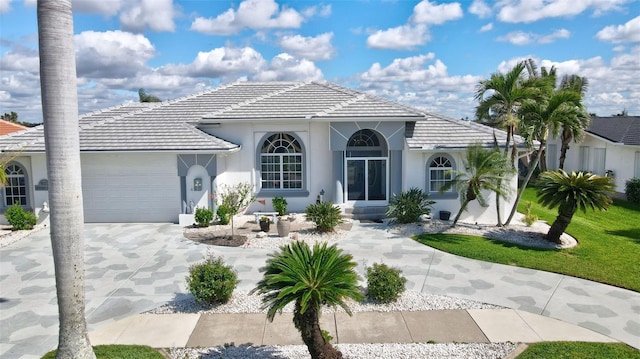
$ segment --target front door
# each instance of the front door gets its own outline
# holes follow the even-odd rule
[[[347,202],[354,204],[372,204],[376,202],[382,204],[386,204],[388,195],[388,187],[387,183],[388,173],[387,158],[373,157],[365,158],[347,158],[346,161],[346,194]]]

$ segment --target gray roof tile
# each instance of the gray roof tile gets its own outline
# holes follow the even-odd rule
[[[640,146],[640,116],[615,116],[613,117],[591,117],[591,121],[587,132],[591,133],[595,135],[616,143],[620,143],[626,145]]]
[[[487,143],[493,141],[493,130],[485,126],[428,114],[420,110],[359,92],[328,82],[239,82],[163,103],[130,103],[82,115],[79,119],[80,151],[234,151],[240,146],[199,130],[197,125],[205,123],[246,120],[251,121],[273,120],[277,119],[322,121],[361,120],[389,120],[415,123],[406,137],[410,148],[451,148],[464,147],[470,143],[480,141]],[[13,151],[44,152],[43,127],[39,126],[28,130],[0,137],[0,148]],[[504,131],[496,131],[499,142],[504,136]]]

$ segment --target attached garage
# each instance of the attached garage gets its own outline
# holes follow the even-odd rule
[[[86,222],[177,222],[181,207],[180,179],[177,174],[175,154],[131,153],[109,154],[101,154],[83,153],[82,158],[83,195],[84,201],[84,213]]]

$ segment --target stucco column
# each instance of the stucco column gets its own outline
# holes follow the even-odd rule
[[[389,197],[391,197],[395,194],[397,195],[401,193],[402,189],[402,150],[390,150],[389,153],[389,192],[390,190]]]
[[[335,183],[334,204],[340,204],[344,203],[344,189],[343,185],[344,175],[344,151],[332,151],[333,161],[333,176]]]

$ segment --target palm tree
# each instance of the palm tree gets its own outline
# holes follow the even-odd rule
[[[60,325],[57,358],[95,358],[87,333],[85,317],[84,272],[83,208],[81,183],[78,120],[78,108],[72,10],[71,0],[37,0],[41,92],[45,134],[45,143],[49,184],[50,220],[50,232],[53,254]]]
[[[455,176],[442,187],[440,191],[443,192],[455,187],[460,196],[461,206],[453,222],[452,227],[456,225],[463,211],[465,211],[469,203],[474,200],[478,200],[481,205],[486,206],[486,200],[482,192],[486,190],[495,192],[497,197],[509,195],[510,189],[505,178],[513,175],[515,171],[508,158],[497,149],[487,149],[476,143],[468,148],[464,162],[465,171],[455,171]]]
[[[574,118],[568,118],[562,123],[561,140],[561,145],[559,161],[559,169],[563,169],[567,151],[568,151],[571,142],[580,142],[584,136],[584,132],[589,126],[590,120],[590,116],[587,115]],[[586,77],[582,77],[575,75],[564,75],[561,81],[560,87],[564,89],[569,89],[580,94],[582,99],[585,97],[588,86],[588,81]]]
[[[542,174],[539,180],[540,187],[537,193],[540,204],[552,209],[558,207],[558,216],[551,226],[546,236],[547,240],[557,243],[561,243],[560,237],[571,221],[573,214],[579,209],[586,214],[586,208],[606,210],[612,201],[608,193],[614,192],[615,185],[611,177],[602,177],[589,173],[585,173],[581,172],[577,173],[573,172],[570,175],[562,169],[557,171],[548,171]]]
[[[493,73],[489,79],[480,81],[476,88],[476,92],[475,99],[479,101],[476,111],[476,120],[480,122],[484,122],[506,128],[507,133],[504,150],[505,155],[509,154],[512,139],[519,120],[518,112],[524,101],[538,97],[538,90],[533,82],[527,81],[525,70],[526,66],[524,61],[514,66],[508,73]],[[502,226],[499,195],[496,199],[497,216],[498,226]],[[511,157],[515,162],[515,157],[517,153],[517,145],[514,140],[514,149],[512,150]]]
[[[263,309],[268,309],[267,318],[272,321],[276,313],[293,301],[295,304],[293,321],[296,328],[300,331],[302,339],[307,346],[312,358],[341,358],[342,354],[331,345],[325,338],[319,324],[319,317],[321,313],[321,305],[340,306],[351,316],[350,310],[344,300],[350,298],[357,300],[362,299],[362,294],[357,286],[358,276],[354,270],[356,266],[351,255],[345,254],[334,245],[328,248],[326,243],[313,245],[313,251],[305,242],[297,241],[282,247],[279,251],[269,255],[266,266],[260,270],[265,272],[264,277],[250,293],[257,292],[263,296]]]
[[[520,200],[524,191],[541,159],[546,147],[549,130],[553,136],[558,136],[560,128],[563,124],[570,123],[574,120],[586,117],[588,116],[584,108],[581,103],[581,98],[580,94],[568,89],[560,89],[558,90],[552,90],[548,98],[536,101],[526,101],[520,111],[522,118],[521,134],[526,138],[528,144],[532,146],[533,141],[537,140],[539,144],[534,157],[530,164],[526,175],[521,184],[514,203],[509,215],[504,225],[509,225],[515,214]]]

